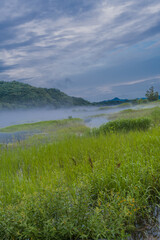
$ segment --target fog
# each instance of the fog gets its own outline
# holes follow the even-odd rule
[[[0,128],[3,128],[8,126],[20,124],[37,122],[41,121],[54,120],[66,119],[71,117],[74,118],[79,118],[83,119],[86,125],[90,127],[97,127],[104,123],[108,121],[106,116],[101,116],[101,114],[108,114],[123,110],[121,109],[123,108],[117,108],[101,109],[98,107],[73,107],[75,108],[55,109],[39,109],[11,111],[4,111],[0,113]]]
[[[155,105],[144,105],[134,106],[130,105],[132,106],[126,106],[122,108],[118,106],[116,107],[110,107],[103,109],[98,108],[100,107],[79,107],[60,109],[41,109],[23,110],[1,111],[0,114],[0,128],[2,128],[13,125],[28,123],[32,123],[40,121],[57,120],[71,118],[69,117],[75,118],[79,118],[83,119],[86,125],[90,127],[97,127],[104,123],[108,122],[107,116],[110,114],[121,111],[125,109],[137,109],[153,107],[157,106]]]
[[[80,118],[84,120],[85,125],[92,128],[94,127],[98,127],[103,124],[108,122],[109,120],[108,118],[110,114],[121,111],[125,109],[136,109],[149,108],[157,106],[157,104],[152,105],[148,105],[144,104],[146,105],[140,105],[134,106],[130,105],[123,107],[123,108],[119,106],[115,106],[103,108],[95,107],[79,107],[60,109],[39,109],[11,111],[1,111],[0,114],[0,128],[2,128],[13,125],[28,123],[32,123],[41,121],[56,120],[71,118]],[[6,144],[11,142],[24,140],[27,137],[31,135],[35,134],[35,132],[26,131],[20,131],[22,132],[8,133],[4,133],[0,132],[0,143],[6,143]]]
[[[90,121],[91,123],[90,116],[92,115],[101,113],[101,111],[98,111],[98,108],[90,107],[80,107],[76,108],[58,109],[51,109],[53,110],[45,109],[39,109],[11,111],[5,111],[1,112],[0,121],[0,128],[1,128],[13,125],[28,123],[31,123],[41,121],[53,120],[66,119],[70,117],[75,118],[80,118],[84,120],[88,125]]]

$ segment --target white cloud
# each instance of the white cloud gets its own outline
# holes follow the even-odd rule
[[[23,15],[27,14],[32,11],[32,9],[27,3],[27,1],[19,0],[1,0],[0,3],[0,22],[11,20],[16,19],[14,18],[25,16]]]
[[[112,87],[120,86],[124,86],[138,84],[143,82],[155,80],[159,80],[160,79],[160,75],[155,75],[157,76],[148,77],[150,78],[145,78],[137,80],[127,82],[123,82],[115,84],[112,85]]]
[[[156,76],[147,77],[149,78],[144,78],[132,81],[122,82],[109,84],[101,86],[100,86],[96,88],[98,92],[103,93],[113,93],[114,86],[115,87],[125,86],[136,85],[144,82],[156,80],[160,80],[160,75],[154,75]]]
[[[79,13],[77,16],[73,16],[65,14],[55,18],[54,15],[47,18],[36,18],[25,23],[13,26],[15,37],[5,40],[5,44],[19,44],[25,41],[30,41],[30,43],[14,49],[0,48],[0,60],[3,61],[5,66],[18,65],[12,69],[5,72],[12,79],[21,79],[22,77],[31,78],[39,84],[44,86],[46,80],[57,79],[61,79],[68,76],[79,74],[94,68],[104,66],[108,67],[112,64],[117,64],[114,60],[120,52],[138,42],[143,40],[143,33],[155,26],[160,19],[160,3],[156,0],[147,2],[143,0],[141,6],[137,0],[125,1],[113,1],[103,0],[98,2],[95,6],[88,11]],[[1,12],[0,22],[8,18],[13,19],[24,15],[31,11],[31,6],[24,1],[16,0],[3,1]],[[107,86],[99,90],[111,92],[111,88]]]

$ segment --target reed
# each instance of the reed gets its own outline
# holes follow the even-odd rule
[[[96,136],[85,134],[80,137],[76,134],[64,134],[62,138],[55,141],[51,141],[45,144],[34,141],[30,145],[30,139],[22,143],[17,143],[10,146],[1,146],[0,155],[0,213],[0,239],[18,239],[31,240],[46,239],[50,240],[55,239],[59,240],[62,239],[126,239],[131,233],[135,231],[135,225],[138,221],[150,219],[154,206],[158,203],[160,195],[160,157],[159,153],[160,139],[160,129],[158,126],[148,130],[142,131],[134,129],[134,131],[110,131],[105,134],[101,134]]]

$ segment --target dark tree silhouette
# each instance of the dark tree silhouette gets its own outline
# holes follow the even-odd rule
[[[154,90],[154,87],[152,86],[148,89],[150,90],[147,90],[145,95],[149,101],[155,101],[159,99],[159,95],[157,91],[156,93]]]

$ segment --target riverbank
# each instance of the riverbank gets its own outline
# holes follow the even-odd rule
[[[50,135],[44,136],[40,140],[38,136],[34,136],[22,142],[5,146],[1,146],[0,188],[1,192],[0,199],[0,238],[3,239],[59,239],[127,239],[136,229],[137,224],[150,219],[153,209],[159,201],[160,185],[160,158],[159,154],[160,138],[160,127],[156,125],[145,131],[127,131],[110,132],[95,136],[89,133],[88,128],[77,124],[75,120],[71,119],[55,123],[39,123],[35,124],[42,129],[46,129]],[[16,130],[21,128],[17,127],[11,127]],[[49,141],[46,139],[53,134]],[[31,129],[32,124],[26,126]]]

